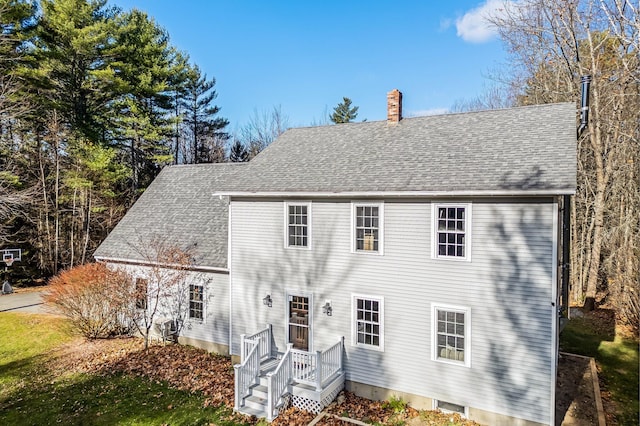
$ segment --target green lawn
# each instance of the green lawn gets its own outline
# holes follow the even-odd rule
[[[630,339],[624,339],[615,333],[611,328],[602,327],[598,316],[588,315],[571,319],[561,335],[560,344],[563,351],[594,357],[600,369],[600,376],[611,395],[612,399],[616,402],[618,410],[616,414],[618,424],[623,425],[638,424],[639,405],[639,350],[638,341]]]
[[[65,320],[48,316],[11,313],[0,313],[0,424],[13,425],[48,425],[52,424],[77,425],[157,425],[161,424],[182,425],[206,425],[212,423],[219,425],[232,425],[237,423],[230,419],[231,411],[225,408],[203,406],[204,399],[202,395],[171,389],[167,385],[140,378],[133,378],[120,375],[102,376],[76,373],[55,377],[48,373],[47,363],[55,362],[50,353],[59,345],[71,339]]]

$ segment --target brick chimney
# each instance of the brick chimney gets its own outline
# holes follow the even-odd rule
[[[398,123],[402,118],[402,94],[397,88],[387,93],[387,119],[388,123]]]

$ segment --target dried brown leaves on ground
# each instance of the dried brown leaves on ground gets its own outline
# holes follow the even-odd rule
[[[200,392],[206,396],[205,404],[215,406],[223,404],[233,408],[234,396],[234,371],[229,357],[211,354],[203,350],[187,346],[175,345],[154,345],[144,352],[142,340],[137,338],[118,339],[98,340],[90,341],[79,339],[65,345],[55,354],[56,362],[50,363],[53,373],[78,372],[103,375],[119,373],[148,378],[155,381],[168,383],[172,387],[190,392]],[[477,423],[462,418],[456,414],[446,414],[434,411],[418,411],[410,407],[406,407],[402,402],[374,401],[359,397],[350,392],[344,392],[325,410],[325,414],[316,424],[322,426],[332,426],[353,424],[341,419],[346,417],[367,423],[390,424],[405,424],[409,426],[418,426],[452,424],[463,426],[477,425]],[[290,426],[307,425],[318,416],[311,413],[292,407],[280,413],[272,424],[276,426]],[[258,422],[255,418],[250,419],[238,416],[244,422]]]
[[[215,406],[223,404],[233,407],[234,373],[230,358],[213,354],[190,346],[172,345],[153,345],[145,352],[141,339],[129,338],[125,339],[99,340],[78,342],[66,346],[61,368],[95,374],[123,373],[138,377],[145,377],[155,381],[168,383],[172,387],[191,392],[200,392],[206,396],[206,404]]]
[[[342,392],[336,400],[327,408],[326,412],[339,417],[351,418],[359,420],[365,423],[398,424],[404,424],[416,426],[453,424],[463,426],[479,425],[471,420],[464,419],[457,414],[447,414],[436,411],[419,411],[403,405],[401,400],[391,401],[375,401],[360,397],[350,392]],[[325,417],[317,424],[322,425],[342,425],[339,419]]]

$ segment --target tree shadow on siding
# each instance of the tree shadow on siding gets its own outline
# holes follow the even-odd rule
[[[491,368],[486,372],[495,384],[498,399],[496,403],[515,415],[522,412],[526,418],[539,413],[538,422],[548,418],[554,401],[550,401],[552,377],[552,342],[554,338],[552,327],[556,310],[553,294],[552,270],[555,266],[551,253],[554,241],[550,225],[552,216],[544,217],[539,204],[513,206],[519,218],[517,225],[510,229],[505,226],[505,219],[499,209],[493,208],[495,246],[506,248],[507,256],[494,256],[491,261],[491,272],[495,287],[495,308],[492,313],[492,320],[497,323],[510,325],[512,341],[506,336],[494,335],[489,343]],[[551,210],[547,204],[544,209]]]
[[[240,329],[235,320],[232,338],[233,353],[239,353],[239,337],[241,333],[250,334],[257,332],[265,326],[264,321],[260,322],[261,317],[277,318],[272,323],[274,334],[279,337],[282,333],[286,318],[287,300],[283,300],[286,290],[295,290],[313,294],[313,306],[309,306],[313,313],[313,339],[317,340],[321,335],[327,340],[327,334],[335,332],[335,337],[331,344],[337,343],[343,327],[342,319],[344,315],[350,316],[350,301],[336,298],[342,284],[348,281],[354,266],[354,256],[350,251],[350,247],[337,242],[338,225],[334,223],[330,226],[323,226],[322,237],[313,239],[311,250],[301,249],[283,249],[283,231],[282,224],[276,228],[269,227],[266,233],[253,237],[262,239],[264,245],[259,254],[246,248],[236,256],[246,259],[240,262],[244,265],[251,264],[250,270],[242,270],[244,284],[242,291],[247,304],[245,308],[241,308],[237,302],[237,292],[233,297],[233,318],[243,317],[242,324],[256,329]],[[286,344],[282,345],[283,339],[275,338],[272,342],[274,351],[282,352],[286,351]],[[329,298],[332,303],[332,316],[327,316],[322,310],[322,306]],[[268,293],[272,299],[272,307],[263,306],[263,300]],[[339,258],[340,268],[336,267],[336,250],[344,251],[344,257]],[[326,350],[330,345],[314,343],[314,350]],[[252,306],[257,306],[259,310],[266,309],[272,312],[254,313],[250,312]],[[232,276],[234,288],[238,286],[238,278]],[[342,238],[345,242],[350,243],[349,238]],[[345,361],[347,363],[347,353],[343,353]],[[259,323],[255,324],[253,317],[258,319]],[[344,335],[346,343],[350,336]],[[256,283],[256,285],[246,285],[246,283]]]

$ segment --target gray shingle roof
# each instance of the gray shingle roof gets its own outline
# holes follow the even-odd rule
[[[96,251],[95,257],[145,261],[143,250],[154,237],[160,237],[180,248],[195,246],[195,263],[200,266],[227,268],[228,197],[215,194],[267,194],[325,193],[329,194],[352,193],[470,193],[566,194],[576,192],[575,104],[565,103],[489,111],[411,118],[390,125],[385,121],[290,129],[247,165],[215,164],[166,167],[155,180]]]
[[[247,164],[205,164],[201,165],[185,165],[165,167],[99,247],[93,255],[97,258],[143,261],[156,260],[153,241],[184,250],[188,249],[194,256],[194,265],[226,269],[227,257],[228,199],[214,194],[214,190],[231,190],[237,175]]]
[[[236,191],[259,192],[329,192],[486,191],[520,190],[527,192],[574,192],[576,184],[575,104],[566,103],[499,110],[410,118],[390,125],[385,121],[290,129],[252,161],[251,178],[244,179],[236,185]]]

